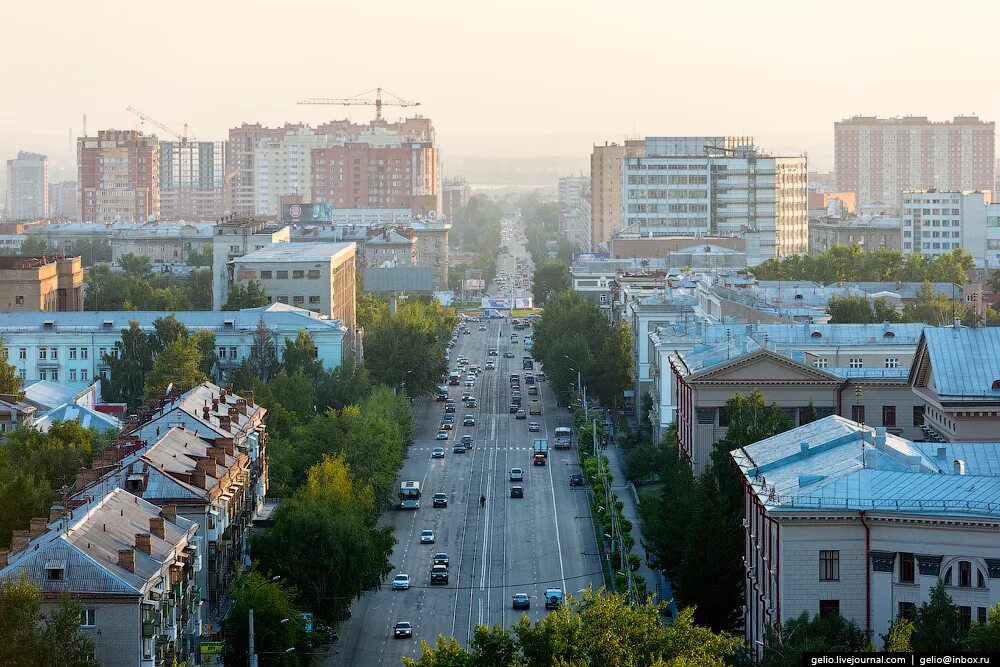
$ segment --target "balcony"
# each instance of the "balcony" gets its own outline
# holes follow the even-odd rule
[[[142,623],[142,638],[152,638],[156,634],[155,629],[155,625],[152,623]]]

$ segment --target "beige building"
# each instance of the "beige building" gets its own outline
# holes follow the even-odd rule
[[[136,228],[112,229],[110,242],[113,262],[117,263],[121,256],[128,253],[148,257],[153,264],[186,264],[192,251],[200,250],[204,246],[212,244],[213,225],[209,223],[195,223],[193,224],[172,224],[146,225]]]
[[[641,140],[627,140],[623,146],[615,143],[594,146],[591,157],[591,236],[592,248],[609,241],[614,234],[622,229],[622,160],[626,157],[641,157],[645,155],[645,142]]]
[[[80,257],[46,257],[0,256],[0,312],[83,311],[83,269]]]
[[[431,268],[433,277],[433,285],[435,290],[446,290],[448,283],[449,249],[449,233],[452,225],[448,223],[414,220],[406,229],[412,230],[417,244],[417,266]]]
[[[365,239],[362,246],[359,267],[368,268],[414,267],[417,263],[417,242],[414,234],[402,229],[398,230],[390,228],[379,230],[375,229],[369,230],[373,233]]]
[[[101,130],[96,137],[81,137],[77,139],[77,158],[80,193],[80,221],[85,222],[110,223],[115,222],[143,222],[160,217],[159,166],[158,138],[136,131]]]
[[[250,216],[237,216],[233,215],[215,224],[212,240],[213,254],[213,310],[222,310],[228,299],[231,281],[230,272],[230,264],[233,259],[270,246],[276,243],[289,243],[291,236],[289,227],[257,220]]]
[[[901,251],[903,227],[899,218],[878,217],[867,219],[854,218],[846,220],[835,218],[811,219],[809,223],[809,252],[818,253],[828,250],[835,245],[846,246],[859,245],[865,252],[874,252],[878,250]]]
[[[202,630],[201,607],[194,575],[204,556],[198,548],[197,524],[177,514],[177,505],[158,507],[120,488],[103,489],[95,486],[90,495],[52,507],[48,517],[32,519],[29,530],[14,530],[9,552],[0,550],[0,579],[10,581],[25,577],[42,590],[43,611],[55,610],[60,595],[67,591],[83,606],[80,623],[83,634],[94,644],[96,660],[105,667],[164,667],[195,658],[195,650]]]
[[[350,338],[355,326],[355,243],[277,243],[232,260],[228,279],[233,283],[245,284],[251,281],[258,281],[266,292],[270,302],[289,304],[339,320],[348,330]]]

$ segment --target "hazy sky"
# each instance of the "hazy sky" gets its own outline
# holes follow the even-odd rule
[[[39,0],[17,3],[3,12],[0,150],[33,149],[69,153],[69,129],[80,131],[82,112],[88,115],[88,129],[136,127],[137,119],[124,109],[131,104],[179,131],[186,120],[198,139],[223,139],[228,128],[246,120],[274,124],[297,119],[315,124],[331,118],[369,119],[372,108],[302,107],[294,102],[312,96],[347,97],[379,86],[423,105],[415,110],[433,119],[447,165],[447,155],[504,156],[587,156],[592,143],[645,134],[753,134],[770,151],[810,154],[812,168],[828,169],[832,162],[832,123],[853,114],[925,115],[939,120],[970,113],[996,119],[1000,0],[901,1],[897,0],[648,0],[639,2],[574,0],[449,0],[348,2],[341,0],[169,0]]]

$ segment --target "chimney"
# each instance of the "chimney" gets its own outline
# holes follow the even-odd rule
[[[198,460],[196,464],[196,470],[202,472],[207,476],[215,476],[216,468],[216,460],[212,457],[204,458]]]
[[[79,490],[87,487],[94,483],[98,479],[99,471],[92,468],[85,468],[77,471],[76,478],[76,488]]]
[[[228,403],[227,398],[227,393],[225,389],[223,388],[224,389],[220,389],[219,398],[219,402],[224,405]]]
[[[29,526],[29,541],[34,539],[44,534],[47,530],[48,518],[31,518]]]
[[[219,404],[219,399],[213,398],[212,401],[212,412],[217,411]]]
[[[240,413],[238,407],[230,407],[228,410],[229,417],[232,424],[237,425],[239,424],[239,417]]]
[[[0,550],[0,569],[7,567],[8,563],[8,559],[9,551],[7,550]]]
[[[213,457],[217,465],[225,467],[226,451],[224,447],[217,446],[213,446],[208,449],[208,454]]]
[[[10,550],[12,553],[22,551],[26,549],[30,540],[29,535],[30,534],[28,530],[13,530],[10,545]]]
[[[122,550],[118,550],[118,564],[123,568],[134,573],[135,569],[135,551],[132,549],[126,549]]]
[[[807,454],[809,450],[809,443],[807,442],[800,442],[800,453],[805,454]]]
[[[953,473],[956,475],[965,475],[966,473],[964,460],[958,459],[953,460]]]
[[[957,329],[961,328],[961,319],[959,318],[955,318],[953,324],[953,328]]]
[[[215,441],[216,445],[223,448],[227,455],[234,457],[236,456],[235,451],[235,447],[234,443],[233,438],[217,438]]]
[[[227,389],[228,394],[233,395],[234,387],[233,383],[228,383],[226,386],[226,391]]]
[[[150,534],[154,535],[160,539],[165,539],[165,523],[163,517],[149,517],[149,526]]]
[[[150,533],[135,533],[135,549],[142,551],[148,555],[151,554],[151,537]]]
[[[239,413],[243,415],[247,415],[247,400],[239,397],[236,401],[236,406]]]
[[[195,469],[191,474],[190,483],[194,486],[201,489],[206,489],[206,475],[204,471],[200,469]]]
[[[63,514],[65,507],[59,504],[51,506],[49,514],[49,519],[48,519],[50,523],[59,519]]]
[[[161,507],[160,516],[167,521],[172,523],[176,523],[177,517],[177,505],[165,505]]]
[[[884,450],[886,446],[886,441],[887,429],[884,427],[877,427],[875,430],[875,447],[880,450]]]
[[[231,431],[231,418],[227,415],[220,415],[219,417],[220,427],[227,431]]]
[[[870,448],[864,448],[864,466],[866,469],[873,470],[877,469],[877,450]]]
[[[254,398],[254,391],[248,391],[244,394],[247,405],[251,407],[255,407]]]
[[[202,415],[203,419],[208,420],[210,416],[211,412],[211,408],[207,405],[206,405],[202,407]]]
[[[937,459],[942,460],[946,460],[947,456],[947,447],[943,446],[938,446],[937,451]]]

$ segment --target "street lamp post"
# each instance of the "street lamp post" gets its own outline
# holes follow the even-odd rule
[[[589,419],[589,414],[586,396],[586,390],[585,385],[582,384],[581,375],[580,371],[576,368],[570,367],[570,370],[575,371],[577,375],[577,386],[578,392],[581,396],[585,415],[585,419]],[[564,355],[565,358],[575,364],[579,367],[581,365],[577,361],[571,358],[567,355]]]
[[[279,581],[281,575],[277,575],[268,580],[261,582],[251,591],[248,608],[248,645],[249,667],[257,667],[257,656],[255,652],[254,639],[254,616],[253,603],[256,593],[266,584]]]

